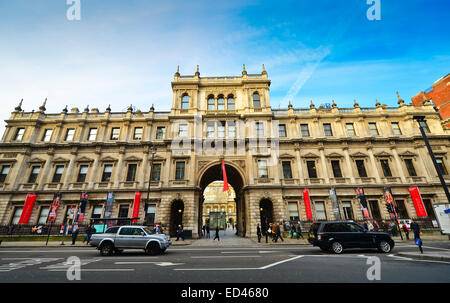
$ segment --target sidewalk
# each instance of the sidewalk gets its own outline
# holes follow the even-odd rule
[[[417,252],[412,252],[398,253],[399,257],[400,256],[417,259],[430,260],[441,261],[450,262],[450,251],[439,251],[439,252],[427,250],[428,249],[424,248],[424,252],[422,255],[419,251]]]

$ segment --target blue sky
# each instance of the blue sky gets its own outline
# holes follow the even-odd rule
[[[263,62],[271,80],[271,103],[273,108],[286,107],[289,99],[295,107],[308,107],[311,99],[317,105],[334,101],[341,107],[351,107],[355,98],[361,106],[375,106],[375,99],[390,106],[397,106],[396,90],[408,103],[413,95],[427,88],[438,79],[450,72],[450,2],[446,0],[381,0],[381,21],[368,21],[366,13],[370,6],[364,0],[228,1],[112,0],[81,0],[81,21],[70,21],[66,19],[67,0],[0,0],[0,100],[3,105],[0,109],[0,120],[6,120],[20,99],[24,98],[23,110],[36,110],[47,97],[47,112],[60,112],[66,105],[83,110],[88,104],[103,111],[110,103],[113,111],[122,111],[131,104],[146,112],[153,103],[157,110],[169,110],[171,105],[171,80],[178,64],[182,74],[193,74],[198,63],[202,76],[241,75],[243,63],[249,73],[260,73]]]

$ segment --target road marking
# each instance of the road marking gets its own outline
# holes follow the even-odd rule
[[[258,257],[262,257],[258,255],[246,255],[244,256],[192,256],[190,257],[196,259],[209,258],[245,258]]]
[[[57,261],[62,259],[60,258],[19,258],[21,259],[10,258],[11,261],[16,260],[20,262],[12,262],[8,264],[0,265],[0,272],[7,272],[23,268],[30,266],[38,265],[43,263],[47,263]]]
[[[181,263],[163,262],[149,262],[141,261],[143,262],[138,261],[136,262],[116,262],[113,264],[118,265],[124,265],[141,264],[154,264],[156,265],[165,267],[166,266],[171,266],[182,265],[185,263]]]
[[[66,261],[52,265],[49,265],[44,267],[40,267],[40,269],[48,270],[57,269],[66,269],[66,270],[73,266],[73,263],[67,263],[67,259]],[[83,259],[85,260],[80,260],[81,264],[79,265],[83,266],[87,265],[91,263],[102,261],[104,259]]]
[[[294,260],[302,257],[304,256],[297,256],[292,258],[291,258],[277,262],[264,266],[256,268],[195,268],[179,269],[175,269],[173,270],[180,271],[233,271],[238,270],[236,271],[243,270],[263,270],[280,264]]]
[[[135,271],[135,269],[131,269],[132,268],[128,269],[81,269],[82,272],[115,272],[131,271]],[[48,271],[55,272],[64,272],[68,270],[66,269],[52,269]]]

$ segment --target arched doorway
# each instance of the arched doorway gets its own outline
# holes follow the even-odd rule
[[[176,232],[178,224],[179,225],[183,225],[184,204],[182,200],[174,200],[172,203],[171,208],[170,224],[170,228],[169,232],[171,237],[176,236]]]
[[[260,200],[260,219],[262,232],[264,233],[267,231],[269,223],[274,223],[273,206],[273,202],[269,199],[265,198]]]
[[[235,192],[236,214],[236,220],[233,221],[236,225],[238,235],[245,237],[246,231],[246,225],[245,221],[246,215],[246,211],[244,194],[242,190],[245,185],[245,180],[242,173],[234,166],[225,162],[225,166],[228,182],[231,185]],[[198,235],[202,234],[201,230],[203,221],[202,217],[203,213],[204,191],[208,186],[215,181],[223,181],[222,166],[221,162],[217,161],[206,167],[200,174],[199,182],[198,184],[201,190],[200,194],[198,207],[199,211],[198,228]]]

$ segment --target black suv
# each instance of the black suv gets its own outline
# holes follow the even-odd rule
[[[312,224],[308,236],[308,241],[314,246],[318,246],[323,251],[330,251],[338,254],[342,253],[345,248],[377,248],[379,252],[387,253],[391,251],[395,243],[387,233],[379,232],[370,232],[361,226],[352,221],[334,221],[332,222],[318,222]]]

